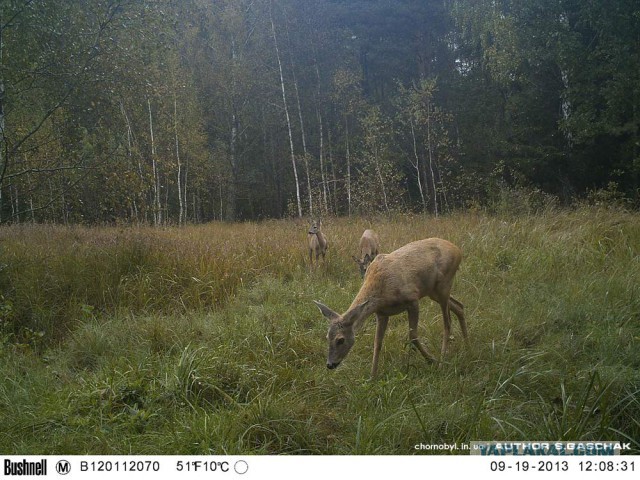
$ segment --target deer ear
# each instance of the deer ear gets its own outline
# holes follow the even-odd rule
[[[348,312],[342,318],[343,324],[346,326],[352,326],[357,318],[360,318],[364,308],[369,302],[369,300],[365,300],[365,301],[359,304]]]
[[[328,307],[321,303],[316,301],[314,301],[314,302],[321,312],[329,321],[333,321],[341,317],[340,316],[340,315],[332,310]]]
[[[365,301],[356,306],[353,311],[359,315],[367,304],[369,303],[369,300],[365,300]]]
[[[356,307],[356,311],[357,310],[359,314],[368,302],[369,304],[369,300],[366,300],[360,304]]]

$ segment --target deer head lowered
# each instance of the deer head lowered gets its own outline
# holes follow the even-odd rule
[[[427,295],[441,306],[444,324],[441,358],[445,356],[451,331],[450,311],[454,312],[458,318],[464,339],[468,340],[463,304],[450,296],[454,278],[462,257],[460,249],[448,241],[437,238],[430,238],[410,243],[389,254],[380,254],[370,265],[365,276],[363,284],[348,310],[341,315],[319,302],[315,302],[324,316],[329,320],[330,325],[327,337],[329,345],[327,367],[334,370],[347,355],[355,342],[355,333],[366,318],[375,313],[377,320],[371,375],[374,379],[377,374],[380,350],[390,316],[406,311],[408,315],[409,327],[409,336],[412,343],[428,361],[437,362],[436,358],[418,341],[419,300]]]
[[[361,276],[363,277],[368,267],[378,254],[380,242],[377,233],[370,229],[368,229],[363,232],[359,242],[360,256],[361,258],[352,257],[359,266]]]

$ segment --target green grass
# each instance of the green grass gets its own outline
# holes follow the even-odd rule
[[[307,263],[305,222],[290,221],[190,226],[184,228],[15,226],[0,227],[0,409],[0,451],[4,454],[208,454],[212,453],[415,454],[414,444],[465,443],[475,440],[610,440],[631,442],[636,455],[640,447],[640,215],[586,208],[520,217],[493,217],[465,213],[438,219],[412,215],[373,219],[326,219],[323,230],[331,243],[326,263],[311,272]],[[454,287],[454,295],[465,303],[471,341],[465,348],[457,326],[444,368],[429,366],[409,345],[406,317],[394,317],[385,339],[378,381],[368,381],[374,332],[373,318],[359,334],[350,356],[336,372],[325,369],[327,325],[311,300],[320,300],[338,311],[346,309],[362,282],[353,259],[361,232],[372,226],[380,235],[383,251],[390,251],[410,241],[431,236],[446,237],[461,247],[465,256]],[[426,298],[421,304],[420,338],[432,351],[438,352],[443,327],[439,308]]]

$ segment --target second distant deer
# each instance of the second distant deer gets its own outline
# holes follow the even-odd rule
[[[364,276],[368,267],[378,254],[380,246],[379,238],[375,231],[368,229],[363,232],[359,242],[360,259],[353,257],[354,260],[359,266],[361,277],[365,277]]]

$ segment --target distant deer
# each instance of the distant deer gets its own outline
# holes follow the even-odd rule
[[[361,260],[353,256],[354,261],[359,265],[361,277],[363,277],[368,267],[378,254],[380,245],[378,236],[372,229],[368,229],[363,232],[359,242],[360,254]]]
[[[347,355],[355,343],[355,331],[359,328],[366,318],[375,312],[377,319],[371,377],[376,378],[380,352],[389,317],[407,310],[409,325],[409,335],[411,342],[429,362],[437,362],[436,358],[423,347],[418,339],[419,299],[428,296],[441,306],[444,324],[444,333],[442,342],[441,359],[445,356],[451,329],[450,309],[454,312],[458,318],[464,339],[468,340],[463,304],[451,297],[450,293],[455,275],[462,258],[460,249],[448,241],[437,238],[430,238],[410,243],[389,254],[381,254],[370,264],[362,286],[348,310],[341,315],[319,302],[315,302],[324,316],[331,322],[327,337],[329,345],[327,368],[335,369]]]
[[[321,231],[321,221],[317,220],[312,222],[308,232],[308,237],[309,259],[311,266],[313,266],[313,256],[315,255],[316,264],[321,254],[324,261],[328,246],[328,242],[325,236]]]

